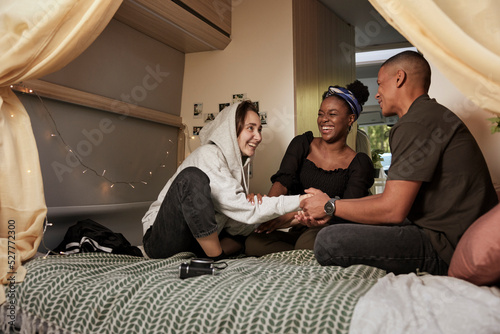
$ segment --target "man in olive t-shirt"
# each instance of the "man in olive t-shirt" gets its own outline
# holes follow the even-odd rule
[[[387,60],[380,69],[377,80],[379,87],[376,97],[380,105],[384,116],[398,115],[400,119],[390,132],[392,160],[385,189],[382,194],[351,200],[334,200],[315,188],[305,191],[315,195],[303,201],[303,213],[298,217],[305,225],[312,226],[323,224],[331,218],[328,214],[362,224],[333,224],[322,229],[316,238],[315,253],[318,262],[324,265],[340,265],[367,264],[400,274],[419,270],[435,274],[446,274],[454,250],[461,236],[474,221],[498,203],[497,198],[485,160],[475,140],[468,129],[456,115],[427,95],[430,84],[431,69],[428,63],[419,53],[406,51]]]
[[[407,217],[410,221],[424,229],[438,255],[449,264],[459,239],[470,224],[496,204],[497,198],[485,160],[473,136],[460,119],[449,110],[425,94],[415,100],[408,111],[392,129],[390,135],[391,150],[393,159],[388,175],[388,180],[422,181],[420,188]]]

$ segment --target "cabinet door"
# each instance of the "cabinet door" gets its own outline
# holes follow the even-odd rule
[[[172,0],[176,3],[183,7],[187,10],[198,16],[199,15],[201,19],[210,24],[215,26],[229,36],[231,33],[231,0]]]
[[[124,0],[113,18],[173,48],[185,53],[219,50],[223,50],[231,41],[230,36],[231,9],[230,0],[187,1],[183,0]],[[209,17],[215,21],[210,21]],[[190,5],[197,9],[193,9]]]

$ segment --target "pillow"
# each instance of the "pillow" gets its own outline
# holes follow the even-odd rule
[[[450,276],[466,280],[477,285],[492,285],[500,282],[500,203],[477,220],[467,229],[462,237],[459,241],[456,249],[452,257],[448,273]]]

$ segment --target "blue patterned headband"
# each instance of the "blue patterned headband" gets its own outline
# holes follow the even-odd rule
[[[362,107],[359,103],[356,98],[352,93],[352,92],[344,88],[340,87],[338,87],[330,86],[328,90],[325,95],[325,99],[331,96],[336,95],[340,97],[346,101],[354,115],[355,115],[356,121],[362,111]]]

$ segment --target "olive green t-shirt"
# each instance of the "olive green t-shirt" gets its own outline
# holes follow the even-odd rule
[[[468,227],[478,218],[499,202],[484,158],[473,136],[463,122],[452,112],[425,94],[416,99],[407,112],[391,130],[389,139],[392,153],[392,163],[388,172],[388,180],[422,181],[422,185],[408,215],[408,219],[425,230],[439,256],[448,264],[460,238]]]

